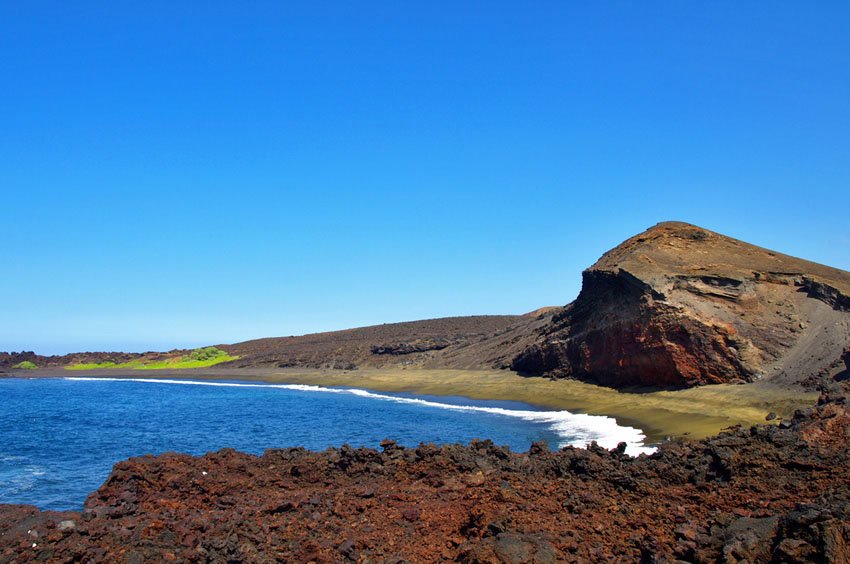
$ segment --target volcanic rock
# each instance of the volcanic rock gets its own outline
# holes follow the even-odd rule
[[[398,366],[424,368],[478,369],[507,367],[513,357],[530,344],[536,330],[543,326],[559,308],[545,308],[525,315],[505,315],[454,317],[387,324],[299,336],[266,338],[228,345],[217,345],[232,355],[239,356],[239,360],[226,364],[227,368],[245,368],[267,366],[290,368],[331,369],[381,368]]]
[[[538,331],[537,340],[513,359],[510,368],[528,374],[578,378],[614,387],[631,386],[683,387],[769,378],[782,384],[835,375],[840,368],[840,356],[850,337],[850,273],[763,249],[686,223],[668,222],[657,225],[614,248],[584,273],[580,296]]]
[[[259,457],[226,449],[199,457],[171,453],[129,459],[116,465],[104,485],[87,499],[83,512],[40,512],[35,507],[0,505],[0,563],[40,561],[49,562],[337,562],[341,561],[586,562],[618,561],[695,562],[847,562],[850,557],[850,413],[845,390],[834,383],[813,408],[799,412],[786,428],[770,425],[734,429],[700,442],[669,442],[651,456],[629,457],[617,449],[567,447],[555,453],[537,446],[534,453],[516,454],[489,441],[475,441],[468,445],[422,445],[414,450],[385,441],[383,451],[347,447],[314,453],[300,448],[269,450]]]
[[[121,363],[133,360],[147,360],[154,361],[176,356],[190,351],[180,350],[175,350],[168,353],[149,352],[145,353],[106,352],[80,352],[63,355],[56,355],[46,356],[37,354],[32,351],[10,352],[0,352],[0,368],[11,368],[22,362],[31,362],[40,368],[60,367],[83,363],[97,363],[108,362]]]
[[[689,224],[670,222],[656,225],[606,253],[583,274],[583,287],[576,301],[563,307],[544,307],[524,315],[469,316],[396,323],[301,336],[266,338],[218,347],[239,358],[216,368],[282,367],[347,370],[392,367],[443,369],[478,369],[509,368],[525,374],[577,378],[610,386],[686,387],[707,384],[768,380],[779,385],[801,385],[811,389],[845,371],[850,354],[841,359],[850,342],[850,273],[760,248]],[[47,357],[31,353],[0,353],[0,368],[9,368],[27,359],[42,368],[92,362],[166,359],[181,354],[181,350],[164,353],[84,353]]]
[[[451,344],[446,341],[436,341],[431,340],[409,343],[402,343],[382,345],[375,345],[370,348],[370,352],[375,355],[406,355],[431,351],[443,350]]]

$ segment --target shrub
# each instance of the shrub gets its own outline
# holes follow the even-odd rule
[[[185,356],[186,360],[203,361],[209,360],[228,355],[225,351],[212,346],[203,348],[195,349]]]
[[[38,368],[36,364],[31,361],[23,361],[11,367],[17,369],[34,369]]]

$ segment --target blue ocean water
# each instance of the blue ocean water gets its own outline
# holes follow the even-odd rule
[[[475,401],[465,398],[415,396],[372,392],[357,389],[227,382],[198,382],[134,379],[12,379],[0,379],[0,503],[26,503],[45,509],[80,509],[85,498],[105,481],[113,464],[129,457],[171,451],[201,454],[227,447],[260,455],[267,448],[299,446],[317,450],[342,445],[377,447],[385,437],[407,446],[416,446],[421,442],[466,443],[475,438],[488,438],[515,451],[525,451],[533,441],[545,440],[554,448],[568,444],[582,446],[593,439],[610,448],[623,439],[632,452],[641,452],[643,436],[639,429],[618,426],[612,418],[572,414],[564,411],[541,411],[516,402]]]

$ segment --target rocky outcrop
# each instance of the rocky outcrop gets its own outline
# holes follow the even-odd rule
[[[44,365],[40,363],[44,357],[41,357],[32,351],[26,351],[16,352],[0,352],[0,368],[10,368],[24,362],[31,362],[37,365]]]
[[[168,352],[127,353],[123,352],[82,352],[59,355],[46,356],[37,354],[31,351],[13,352],[0,352],[0,368],[12,368],[22,362],[31,362],[39,368],[46,368],[61,367],[84,363],[91,363],[95,364],[107,362],[122,363],[133,360],[158,361],[176,357],[192,351],[174,349]]]
[[[846,562],[850,556],[850,487],[846,470],[850,465],[850,413],[844,392],[837,387],[821,397],[819,404],[779,424],[733,429],[705,441],[667,443],[651,456],[628,457],[622,447],[609,451],[596,446],[552,452],[537,443],[525,454],[516,454],[487,440],[461,445],[402,447],[385,440],[381,451],[346,447],[315,453],[298,448],[268,450],[261,457],[225,450],[199,457],[176,454],[135,458],[117,464],[103,486],[88,498],[82,512],[41,512],[30,506],[0,506],[0,562],[258,562],[453,561],[472,562],[650,561],[729,562]]]
[[[430,351],[438,351],[447,348],[451,343],[446,340],[427,340],[425,341],[417,341],[410,343],[400,343],[380,345],[375,345],[370,348],[370,352],[374,355],[391,355],[395,356],[422,353]]]
[[[679,387],[752,380],[763,377],[784,381],[799,381],[836,374],[842,347],[850,335],[850,273],[769,251],[685,223],[662,223],[614,248],[584,273],[581,293],[575,301],[539,330],[537,340],[514,358],[510,367],[522,373],[584,379],[610,386],[650,386]]]

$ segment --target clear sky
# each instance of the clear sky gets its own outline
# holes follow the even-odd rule
[[[518,312],[571,301],[580,290],[580,272],[612,246],[662,220],[682,220],[784,252],[850,270],[850,2],[397,2],[0,2],[0,239],[4,266],[0,275],[0,350],[32,350],[46,354],[85,350],[156,350],[441,316]]]

